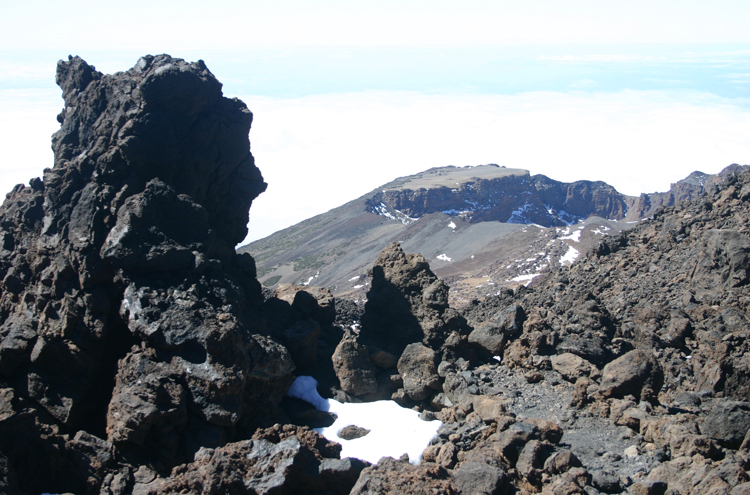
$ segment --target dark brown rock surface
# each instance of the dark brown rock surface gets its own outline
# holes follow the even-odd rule
[[[75,444],[59,436],[86,434],[133,462],[146,462],[162,470],[190,458],[201,447],[217,447],[274,419],[275,410],[291,378],[293,365],[286,348],[264,336],[265,326],[256,311],[262,300],[252,257],[235,255],[234,246],[246,236],[249,205],[267,187],[250,153],[248,135],[253,115],[241,101],[222,97],[221,84],[204,65],[162,55],[142,57],[129,71],[104,76],[77,56],[58,63],[57,78],[65,103],[53,141],[55,165],[27,187],[15,186],[0,209],[0,379],[11,398],[0,420],[0,449],[10,462],[22,491],[96,491],[106,458],[77,454]],[[45,439],[46,445],[67,445],[61,449],[29,449],[17,442],[18,436]],[[35,475],[34,463],[47,474]]]

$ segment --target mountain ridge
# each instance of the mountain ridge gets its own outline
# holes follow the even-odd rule
[[[389,241],[401,241],[407,251],[423,253],[439,276],[451,283],[453,303],[467,302],[472,297],[490,295],[486,287],[516,286],[574,259],[580,253],[591,248],[603,237],[629,228],[661,207],[697,198],[720,177],[696,171],[671,186],[669,191],[626,196],[602,181],[561,182],[521,169],[514,169],[488,164],[471,167],[435,167],[420,173],[395,179],[354,200],[238,249],[251,254],[256,261],[260,281],[269,288],[281,283],[326,286],[337,296],[362,299],[366,290],[366,274],[371,262]],[[530,254],[527,246],[537,246],[538,250]]]

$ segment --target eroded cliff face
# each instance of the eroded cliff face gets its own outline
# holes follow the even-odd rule
[[[480,178],[451,186],[411,189],[406,184],[403,188],[385,189],[376,193],[368,202],[368,206],[377,214],[379,208],[395,210],[413,219],[432,213],[441,212],[472,222],[495,221],[510,223],[533,223],[547,227],[568,225],[591,215],[597,215],[603,218],[618,220],[624,219],[628,209],[627,198],[604,182],[579,181],[572,183],[562,183],[541,175],[531,176],[527,175],[510,175],[494,178]]]
[[[475,177],[450,185],[436,181],[435,176],[461,173],[458,167],[443,167],[428,170],[411,178],[423,179],[428,176],[436,184],[426,187],[424,181],[413,188],[409,182],[375,192],[366,204],[371,212],[407,223],[432,213],[441,212],[471,223],[490,221],[523,224],[536,224],[546,227],[570,225],[593,215],[612,220],[636,221],[648,217],[662,206],[671,206],[698,198],[706,189],[720,182],[724,177],[696,172],[672,185],[667,192],[644,193],[637,197],[625,196],[603,181],[560,182],[541,175],[530,175],[525,171],[516,171],[498,176]],[[494,165],[479,166],[485,169]],[[735,165],[726,170],[740,167]]]
[[[271,420],[291,378],[293,363],[285,347],[264,336],[267,328],[256,312],[263,299],[250,255],[236,255],[233,247],[245,237],[250,204],[267,187],[251,155],[248,136],[253,115],[241,101],[222,97],[221,85],[204,64],[160,55],[143,57],[128,71],[105,76],[77,56],[58,63],[57,76],[66,106],[58,117],[62,128],[52,137],[56,164],[28,186],[16,186],[0,208],[0,386],[5,396],[0,451],[13,453],[12,465],[28,467],[22,473],[25,490],[82,492],[93,483],[85,472],[64,472],[78,461],[68,444],[47,455],[35,451],[35,439],[23,447],[24,438],[46,438],[46,446],[61,434],[86,433],[107,440],[97,452],[113,452],[165,468],[187,459],[201,446],[218,446]],[[28,479],[35,472],[47,473],[42,478]]]

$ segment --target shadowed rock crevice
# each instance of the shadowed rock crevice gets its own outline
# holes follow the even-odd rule
[[[71,424],[69,429],[73,432],[83,430],[100,438],[106,438],[106,423],[107,411],[114,389],[119,360],[123,358],[131,348],[140,342],[128,331],[127,322],[120,317],[117,308],[113,308],[107,318],[109,330],[105,340],[100,367],[95,374],[95,378],[90,388],[82,398],[81,402],[85,409],[81,410],[79,424]]]

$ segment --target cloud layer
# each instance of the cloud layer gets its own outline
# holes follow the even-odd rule
[[[525,169],[563,181],[604,180],[628,195],[664,190],[696,169],[713,174],[732,163],[750,163],[750,109],[746,100],[724,99],[703,92],[624,91],[616,93],[526,93],[518,95],[429,95],[401,92],[370,92],[312,96],[293,99],[242,96],[255,115],[251,138],[253,152],[270,188],[257,199],[251,211],[250,239],[258,238],[349,201],[397,177],[411,174],[436,166],[455,165],[459,166],[491,163]]]
[[[247,95],[241,97],[256,115],[250,136],[253,154],[270,187],[252,205],[249,242],[356,198],[397,177],[412,174],[435,166],[493,164],[526,169],[561,181],[604,180],[629,195],[663,190],[696,169],[713,174],[732,163],[750,164],[750,101],[738,98],[723,98],[700,92],[624,91],[613,93],[577,92],[537,92],[514,95],[429,95],[413,92],[382,91],[307,96],[298,99]],[[44,168],[53,164],[49,137],[59,126],[54,118],[62,106],[58,90],[0,90],[0,190],[7,192],[16,184],[41,175]]]

